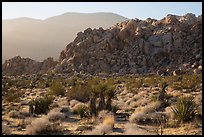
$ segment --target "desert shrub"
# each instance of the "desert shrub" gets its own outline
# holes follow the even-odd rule
[[[86,133],[84,134],[87,135],[105,135],[110,134],[113,130],[111,126],[112,125],[100,124],[96,126],[93,130]]]
[[[108,114],[104,117],[103,122],[104,125],[108,125],[112,127],[113,128],[115,123],[115,119],[114,115],[109,113],[110,114]]]
[[[144,79],[144,82],[145,86],[151,87],[149,86],[156,87],[158,85],[161,79],[161,77],[157,75],[152,75],[154,76],[148,76],[148,77]]]
[[[144,79],[142,78],[127,78],[125,84],[126,82],[126,85],[127,89],[131,91],[132,90],[136,88],[136,89],[142,87],[143,85],[143,83]]]
[[[129,117],[129,121],[132,123],[138,123],[143,122],[146,118],[147,114],[154,112],[160,105],[160,102],[156,101],[158,102],[152,102],[147,105],[139,107],[136,108],[133,114]]]
[[[174,112],[175,118],[176,118],[178,123],[183,123],[193,119],[194,118],[196,114],[196,110],[197,106],[196,106],[195,102],[194,102],[192,97],[181,97],[176,103],[174,107],[171,107],[172,111]]]
[[[14,118],[19,118],[23,119],[23,118],[31,116],[30,115],[30,113],[24,110],[16,111],[17,110],[13,110],[8,113],[9,117]]]
[[[98,118],[100,122],[104,122],[103,121],[105,118],[107,116],[112,115],[110,116],[115,115],[113,113],[107,110],[102,110],[98,112]]]
[[[200,74],[195,74],[191,75],[184,75],[179,77],[180,79],[174,81],[174,83],[172,85],[173,88],[177,90],[187,89],[186,90],[186,92],[189,92],[196,91],[201,83],[202,83],[202,75]]]
[[[151,115],[151,118],[154,122],[155,126],[153,130],[154,130],[154,132],[158,135],[163,135],[164,129],[165,128],[167,127],[167,118],[165,114],[166,113],[159,113],[157,112],[152,115],[155,115],[156,117],[153,116],[153,119]]]
[[[50,121],[56,121],[65,119],[65,115],[63,113],[62,114],[58,108],[54,108],[56,109],[53,109],[49,112],[47,116]]]
[[[62,132],[62,127],[59,122],[56,122],[52,123],[46,118],[38,118],[34,120],[33,120],[30,125],[29,124],[26,128],[26,133],[29,135],[38,135],[47,134],[58,133]]]
[[[82,104],[78,104],[74,107],[76,108],[73,108],[74,113],[78,114],[78,116],[79,114],[81,118],[89,117],[90,114],[89,109],[86,105]]]
[[[50,105],[50,109],[53,109],[59,107],[59,104],[55,102],[54,102]]]
[[[8,125],[2,124],[2,135],[11,135],[12,132],[11,131],[10,127],[6,126]]]
[[[65,89],[62,84],[58,81],[54,82],[53,82],[50,88],[50,94],[52,95],[56,95],[56,96],[60,95],[64,96],[65,94]]]
[[[19,116],[19,112],[15,110],[13,110],[9,112],[8,115],[10,118],[18,118]]]
[[[111,111],[114,113],[115,113],[120,109],[118,105],[112,105]]]
[[[74,100],[72,99],[78,100],[84,102],[88,101],[90,93],[89,92],[87,84],[83,81],[77,81],[71,84],[72,86],[67,88],[67,92],[66,95],[69,100]]]
[[[19,102],[20,101],[20,97],[24,94],[24,91],[12,88],[10,89],[6,92],[4,96],[6,101],[11,102]]]
[[[25,117],[29,117],[30,115],[30,113],[25,109],[23,109],[19,111],[19,114],[24,116]]]
[[[69,105],[71,108],[74,107],[77,103],[78,105],[79,101],[74,99],[69,102]]]
[[[102,123],[98,125],[90,132],[89,132],[85,134],[96,135],[102,135],[109,134],[113,131],[115,120],[114,116],[113,114],[103,110],[102,112],[101,110],[99,116],[100,114],[102,118],[103,116],[103,123]]]
[[[142,121],[146,114],[142,111],[138,111],[140,112],[134,113],[129,117],[129,121],[132,123],[140,123],[138,122]]]
[[[109,113],[108,110],[102,110],[98,112],[98,117],[100,121],[101,119],[101,123],[102,122],[105,116]]]
[[[60,98],[57,103],[58,103],[59,106],[68,105],[69,104],[68,101],[66,97],[62,98]]]
[[[47,96],[42,97],[38,97],[35,99],[31,100],[29,104],[35,106],[34,113],[36,114],[40,114],[45,113],[49,110],[49,106],[51,105],[53,101],[53,97],[49,96],[45,95]]]

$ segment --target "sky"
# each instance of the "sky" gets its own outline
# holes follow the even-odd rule
[[[197,16],[202,14],[202,2],[2,2],[2,18],[5,19],[10,19],[22,17],[26,17],[38,19],[45,19],[49,17],[55,16],[63,14],[67,12],[92,13],[99,12],[110,12],[115,13],[128,18],[131,19],[137,18],[140,19],[154,18],[155,19],[161,19],[167,15],[167,14],[184,15],[187,13],[192,13],[196,15]]]

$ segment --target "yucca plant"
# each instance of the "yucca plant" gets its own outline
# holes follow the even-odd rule
[[[180,98],[174,107],[171,107],[171,108],[174,113],[175,118],[176,118],[178,123],[183,123],[193,119],[195,116],[197,107],[192,97],[184,97]]]

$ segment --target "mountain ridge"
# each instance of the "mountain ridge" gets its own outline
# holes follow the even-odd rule
[[[3,52],[3,57],[7,57],[10,58],[17,55],[20,55],[24,57],[30,57],[36,60],[41,61],[45,58],[52,56],[56,59],[58,58],[58,53],[63,49],[65,45],[73,40],[77,32],[85,29],[89,27],[96,28],[101,26],[105,28],[123,20],[128,19],[117,14],[105,14],[108,16],[110,15],[111,17],[108,17],[108,19],[102,18],[100,20],[100,15],[96,14],[94,15],[98,15],[98,19],[96,20],[90,15],[89,20],[82,21],[81,19],[84,15],[78,13],[79,17],[72,21],[72,19],[64,17],[64,15],[55,16],[53,21],[52,17],[52,24],[48,19],[42,20],[35,19],[29,18],[22,18],[7,20],[3,20],[2,27],[3,40],[2,38],[3,46],[2,48]],[[61,18],[65,18],[66,22],[61,21],[57,21],[59,16]],[[116,18],[112,18],[112,15],[117,16]],[[30,47],[34,47],[31,52]],[[42,50],[47,49],[46,53]],[[3,62],[6,59],[2,59]],[[88,16],[90,14],[85,14]]]

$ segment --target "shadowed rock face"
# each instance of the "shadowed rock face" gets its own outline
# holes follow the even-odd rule
[[[108,29],[103,29],[102,27],[95,29],[88,28],[82,32],[78,32],[76,38],[66,46],[66,47],[60,54],[58,62],[53,62],[53,60],[49,59],[40,63],[29,59],[21,59],[19,56],[7,61],[3,65],[3,73],[21,73],[26,72],[31,73],[40,71],[41,72],[45,72],[52,69],[58,73],[66,73],[79,72],[93,74],[102,72],[124,74],[136,74],[155,73],[162,74],[175,72],[172,74],[176,75],[183,74],[184,72],[196,73],[200,73],[202,69],[202,15],[197,17],[193,14],[189,13],[183,16],[169,15],[160,20],[151,19],[149,18],[145,20],[133,19],[118,23]]]
[[[202,64],[202,15],[197,17],[193,14],[189,13],[183,16],[169,15],[160,20],[151,19],[149,18],[145,20],[133,19],[116,24],[110,28],[105,30],[103,28],[95,29],[88,28],[83,32],[79,32],[73,42],[69,43],[64,50],[60,53],[59,62],[54,71],[68,73],[73,71],[89,73],[97,73],[101,72],[125,74],[126,73],[151,73],[160,70],[173,70],[180,69],[185,64],[190,64],[197,63],[197,67]]]

